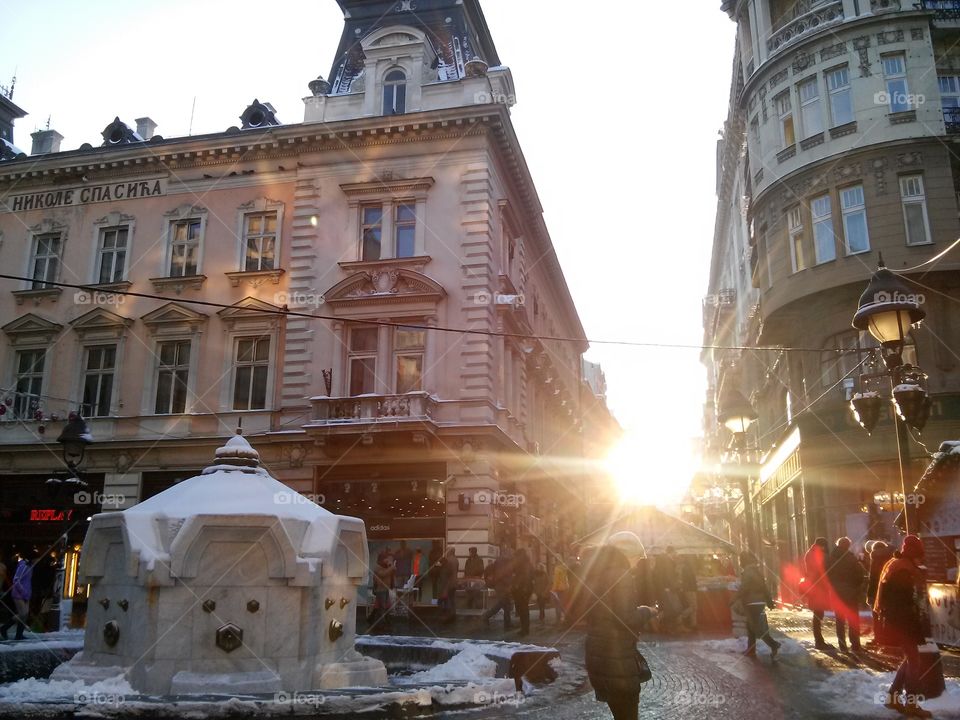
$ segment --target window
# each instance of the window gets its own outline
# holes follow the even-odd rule
[[[184,277],[197,275],[201,229],[201,219],[187,219],[171,223],[169,277]]]
[[[376,372],[379,328],[352,328],[350,332],[349,356],[349,387],[351,396],[371,394],[376,393]]]
[[[759,117],[754,117],[750,123],[750,139],[755,145],[759,145],[760,141],[760,128]]]
[[[277,213],[275,212],[251,213],[244,216],[244,231],[245,253],[244,270],[248,272],[270,270],[275,269],[275,255],[277,231]]]
[[[811,200],[811,213],[813,229],[815,252],[815,260],[817,264],[834,260],[836,256],[836,243],[833,229],[831,200],[829,195],[823,195]]]
[[[234,410],[254,410],[266,408],[270,350],[270,337],[261,337],[238,338],[235,343],[234,368]]]
[[[402,394],[423,389],[424,352],[425,344],[425,331],[412,328],[397,328],[394,335],[394,348],[396,371],[396,394]]]
[[[361,227],[362,261],[377,260],[381,258],[383,215],[383,208],[380,204],[375,206],[361,206]]]
[[[158,347],[158,357],[157,386],[155,412],[159,414],[172,414],[185,412],[189,374],[191,344],[189,340],[161,342]]]
[[[383,115],[390,115],[401,114],[405,113],[406,79],[405,73],[401,70],[392,70],[384,77],[383,100]]]
[[[847,254],[855,254],[868,251],[870,247],[865,208],[864,194],[862,185],[840,189],[840,197]]]
[[[854,121],[851,91],[849,80],[849,72],[847,66],[826,72],[826,79],[829,96],[832,126],[837,127]]]
[[[919,245],[931,243],[923,179],[922,175],[900,176],[900,189],[906,233],[906,245]]]
[[[941,106],[945,108],[955,108],[960,107],[960,76],[940,76],[938,80],[941,97]]]
[[[62,237],[60,233],[47,233],[35,237],[33,255],[31,263],[32,269],[32,283],[31,288],[37,290],[49,287],[46,282],[57,280],[62,249]]]
[[[803,225],[801,212],[801,208],[798,206],[788,211],[788,227],[792,266],[794,273],[804,270],[806,265],[803,243]]]
[[[99,235],[99,250],[98,273],[96,282],[101,284],[116,283],[123,280],[124,273],[128,234],[129,230],[127,226],[101,228]]]
[[[45,349],[32,349],[17,351],[15,387],[15,396],[13,408],[13,414],[15,418],[29,418],[40,405],[45,357]]]
[[[112,394],[116,357],[116,346],[96,346],[86,348],[86,356],[83,391],[82,414],[86,417],[101,417],[110,415]]]
[[[775,102],[781,130],[781,143],[784,148],[794,145],[795,141],[794,123],[792,113],[792,102],[790,92],[788,91],[776,97]]]
[[[810,137],[823,132],[823,122],[818,82],[816,78],[812,78],[798,85],[801,110],[802,130],[805,137]]]
[[[416,254],[416,207],[414,203],[403,203],[396,206],[394,227],[395,237],[395,257],[399,258],[412,257]]]
[[[901,54],[889,55],[881,57],[884,77],[886,82],[886,98],[891,113],[904,112],[911,109],[911,102],[908,92],[905,55]]]

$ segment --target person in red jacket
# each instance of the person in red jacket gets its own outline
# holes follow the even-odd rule
[[[804,586],[804,601],[813,614],[813,631],[816,649],[825,649],[833,647],[824,640],[822,630],[822,624],[825,612],[832,607],[831,596],[831,587],[826,574],[826,566],[828,543],[825,537],[818,537],[804,556],[804,567],[805,571]]]
[[[917,701],[920,679],[920,657],[918,645],[925,644],[928,626],[926,582],[924,572],[921,567],[924,556],[924,546],[917,536],[909,535],[904,538],[903,547],[885,566],[881,574],[875,604],[875,608],[884,626],[884,633],[891,643],[900,647],[904,655],[904,659],[889,690],[886,707],[914,717],[932,717],[931,713],[921,708]],[[904,690],[907,694],[905,704],[901,696]]]

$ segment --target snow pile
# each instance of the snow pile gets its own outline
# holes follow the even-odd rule
[[[91,684],[85,683],[82,679],[72,680],[43,680],[31,678],[0,686],[0,715],[6,703],[17,704],[27,702],[51,702],[86,703],[92,698],[97,698],[100,704],[122,704],[125,699],[139,695],[130,685],[123,674]],[[112,698],[112,703],[107,701]]]
[[[486,655],[482,647],[472,644],[467,645],[445,663],[411,675],[407,681],[419,683],[478,680],[484,678],[492,678],[496,675],[497,664]]]
[[[32,650],[39,651],[59,649],[79,649],[83,647],[84,637],[84,630],[80,629],[69,630],[47,633],[38,633],[26,632],[24,641],[6,644],[0,644],[0,653],[13,652],[21,652],[25,650]]]
[[[868,717],[896,717],[895,713],[882,707],[886,700],[886,695],[894,676],[893,672],[881,673],[863,669],[835,672],[828,679],[812,684],[813,694],[822,697],[831,707],[844,714],[850,714]],[[946,679],[946,692],[938,698],[920,701],[923,707],[935,713],[938,718],[949,717],[960,718],[960,681],[953,679]]]

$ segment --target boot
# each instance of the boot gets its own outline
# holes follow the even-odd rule
[[[902,712],[907,716],[921,718],[932,718],[933,714],[929,711],[921,708],[915,697],[909,696]]]
[[[899,694],[892,694],[888,693],[889,700],[883,705],[888,709],[896,711],[901,713],[905,713],[906,707],[901,699]]]

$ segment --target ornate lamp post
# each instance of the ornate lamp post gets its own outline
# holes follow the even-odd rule
[[[926,313],[920,306],[919,298],[904,281],[886,268],[881,255],[878,266],[861,298],[852,323],[854,328],[869,332],[879,343],[885,371],[860,375],[861,391],[851,399],[851,409],[856,420],[870,434],[878,423],[883,402],[879,392],[866,389],[870,383],[886,379],[890,385],[890,399],[894,407],[898,457],[903,503],[904,530],[909,534],[912,526],[907,491],[910,457],[909,426],[921,431],[929,418],[931,402],[923,386],[926,376],[921,369],[903,362],[903,350],[911,327],[925,319]]]
[[[732,446],[737,455],[740,489],[743,496],[747,542],[751,550],[756,551],[759,546],[757,539],[753,505],[748,474],[749,462],[745,456],[748,452],[747,441],[747,433],[752,424],[758,419],[758,414],[742,394],[735,390],[726,390],[721,398],[718,421],[733,434]]]

